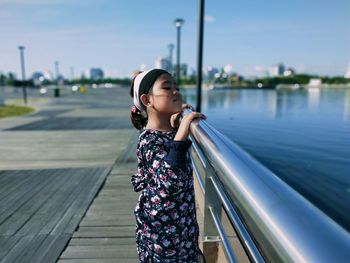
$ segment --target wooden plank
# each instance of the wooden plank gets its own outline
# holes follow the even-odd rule
[[[91,208],[89,208],[93,211],[108,210],[117,210],[124,207],[128,207],[129,209],[133,209],[133,207],[135,207],[137,201],[135,200],[120,200],[118,204],[117,202],[112,203],[108,203],[96,205],[91,206]],[[123,202],[120,202],[121,201]]]
[[[30,184],[33,179],[32,173],[31,175],[28,171],[26,172],[19,171],[16,171],[12,172],[8,172],[9,176],[8,181],[4,182],[0,185],[0,191],[1,189],[0,196],[0,203],[6,203],[11,202],[11,198],[15,195],[13,195],[14,191],[17,192],[21,192],[25,193],[30,190],[28,188],[28,183]],[[20,176],[24,173],[26,173],[25,176]]]
[[[102,216],[107,216],[111,215],[112,216],[117,216],[115,217],[122,215],[134,215],[133,209],[127,209],[123,208],[123,210],[113,211],[100,211],[96,212],[88,210],[87,214],[86,215],[90,217],[91,216],[99,216],[104,217]]]
[[[73,234],[73,238],[88,238],[107,237],[134,237],[136,229],[135,226],[112,227],[84,227],[80,226],[78,231]]]
[[[39,254],[38,252],[37,254],[42,257],[40,261],[33,258],[31,262],[36,263],[55,263],[59,258],[61,254],[64,250],[72,235],[68,234],[61,234],[59,235],[48,235],[54,237],[53,241],[48,245],[46,245],[45,250],[41,249]]]
[[[135,202],[135,205],[138,199],[139,193],[136,193],[132,195],[121,194],[120,196],[109,196],[111,197],[105,196],[98,196],[98,198],[94,200],[93,206],[94,205],[96,205],[114,203],[122,202],[125,200],[129,200],[130,198],[134,198]]]
[[[61,259],[57,262],[60,263],[134,263],[139,262],[138,258],[120,258],[122,259],[116,258],[100,258],[96,259]]]
[[[13,247],[18,243],[21,238],[21,236],[0,236],[0,260],[6,256],[12,248]]]
[[[1,181],[0,182],[0,203],[3,198],[8,197],[10,192],[14,190],[15,188],[29,180],[28,176],[24,177],[19,176],[21,173],[21,171],[3,171],[3,172],[0,176]]]
[[[76,228],[83,217],[86,213],[87,209],[92,202],[97,193],[110,170],[109,168],[105,168],[107,169],[102,169],[96,170],[96,171],[95,175],[99,178],[96,180],[92,181],[92,185],[90,189],[86,194],[82,196],[81,200],[74,203],[71,209],[74,211],[73,216],[70,221],[67,225],[64,231],[64,232],[68,233],[72,233]]]
[[[6,255],[2,258],[1,263],[10,263],[15,262],[15,261],[20,255],[24,251],[26,251],[26,249],[30,244],[31,240],[35,237],[33,236],[22,236],[18,242],[12,247],[11,247]]]
[[[69,246],[87,246],[92,245],[96,246],[111,245],[130,245],[136,247],[136,241],[135,237],[123,238],[110,238],[105,237],[101,238],[72,238],[70,241]]]
[[[61,256],[61,259],[85,259],[92,258],[96,259],[101,258],[116,258],[120,259],[125,258],[132,258],[136,259],[138,258],[135,246],[125,245],[105,245],[101,246],[69,246]]]
[[[110,176],[117,176],[127,175],[131,176],[132,174],[136,173],[137,169],[137,163],[135,162],[129,162],[131,163],[126,163],[122,165],[119,164],[114,167],[112,172]]]
[[[16,263],[22,263],[31,262],[31,260],[33,256],[38,250],[38,249],[43,243],[47,237],[46,235],[36,235],[34,236],[33,236],[32,240],[29,241],[27,245],[23,250],[19,252],[16,261],[15,259]]]
[[[104,196],[109,196],[113,197],[114,196],[122,196],[126,194],[124,193],[128,193],[128,195],[132,196],[133,194],[133,189],[131,187],[127,190],[129,191],[117,191],[113,189],[104,189],[104,190],[100,192],[99,196],[103,197]]]
[[[88,185],[88,181],[94,180],[94,177],[92,176],[93,170],[89,169],[91,171],[82,170],[80,169],[75,176],[77,179],[74,184],[72,182],[71,186],[74,190],[68,195],[67,195],[65,200],[61,204],[57,203],[57,207],[59,207],[48,222],[39,231],[40,234],[49,233],[57,234],[62,233],[65,226],[69,220],[66,220],[66,216],[71,217],[73,213],[74,215],[74,211],[69,210],[72,205],[77,199],[81,193],[85,191],[85,189]],[[83,207],[80,208],[87,210],[87,206]],[[73,177],[73,174],[68,174],[69,177]]]
[[[96,168],[92,169],[60,169],[45,171],[50,173],[46,177],[38,176],[37,170],[31,181],[31,185],[27,185],[28,190],[24,196],[31,197],[23,202],[14,210],[12,215],[0,226],[4,234],[13,234],[16,232],[25,236],[18,235],[7,237],[0,236],[1,252],[2,262],[56,262],[58,257],[64,249],[70,238],[72,233],[100,188],[107,175],[109,169],[103,168]],[[32,233],[44,232],[48,233],[52,226],[61,225],[65,231],[70,223],[75,227],[71,230],[70,234],[61,235],[29,235]],[[61,220],[63,215],[66,215],[70,208],[69,215],[67,220]],[[29,195],[31,191],[35,194]]]
[[[115,182],[118,183],[124,182],[130,185],[131,185],[131,175],[129,178],[125,176],[112,176],[113,174],[111,173],[108,177],[106,181],[106,184],[113,183]]]
[[[68,172],[69,173],[62,176],[61,175],[63,184],[49,197],[47,199],[26,223],[21,228],[16,234],[23,235],[31,233],[39,233],[45,225],[49,223],[56,218],[58,218],[63,206],[68,202],[67,197],[74,193],[78,188],[80,181],[78,176],[74,176]]]
[[[35,178],[31,178],[31,181],[23,188],[21,193],[17,193],[15,192],[12,194],[8,196],[9,197],[0,201],[1,207],[0,220],[0,224],[8,217],[10,216],[28,202],[37,194],[48,185],[53,182],[51,182],[41,174]]]
[[[36,211],[41,207],[43,203],[47,202],[47,201],[66,181],[56,176],[50,183],[47,187],[41,189],[29,200],[4,222],[0,226],[0,234],[5,235],[13,235],[25,224],[27,220],[31,218]],[[59,179],[61,179],[57,182],[55,182]]]
[[[134,214],[130,213],[131,214],[112,215],[98,216],[86,216],[80,223],[81,226],[103,226],[112,225],[116,226],[121,225],[134,225],[135,223],[135,218]]]
[[[134,221],[136,223],[134,214],[129,213],[131,214],[125,214],[114,216],[106,215],[108,216],[90,216],[86,217],[80,222],[80,226],[123,226],[130,225],[134,224]]]

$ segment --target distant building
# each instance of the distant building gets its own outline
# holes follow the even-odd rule
[[[188,76],[188,65],[186,64],[181,64],[180,67],[180,74],[181,78],[187,78]]]
[[[229,64],[224,67],[224,71],[228,76],[232,75],[233,71],[233,66],[230,64]]]
[[[95,80],[99,80],[104,78],[104,73],[102,69],[98,68],[91,68],[90,71],[90,79]]]
[[[281,63],[280,64],[274,65],[269,68],[269,74],[271,77],[282,76],[285,70],[285,66]]]
[[[53,81],[54,80],[53,73],[49,70],[48,70],[44,72],[44,76],[46,80]]]
[[[188,71],[188,77],[194,79],[197,77],[197,73],[195,69],[194,68],[190,68]]]
[[[155,68],[166,70],[166,71],[171,72],[171,64],[168,58],[164,58],[160,56],[156,58],[155,63]]]
[[[322,80],[318,78],[313,78],[309,80],[308,86],[312,87],[316,87],[322,84]]]
[[[294,76],[295,74],[295,70],[291,68],[287,68],[283,73],[283,76],[287,77],[290,76]]]
[[[32,75],[32,80],[34,85],[36,86],[40,86],[45,79],[44,74],[40,72],[34,72]]]
[[[204,70],[204,74],[206,78],[206,79],[211,80],[213,80],[214,79],[216,74],[219,73],[219,69],[218,69],[214,67],[209,66]]]
[[[349,63],[347,71],[344,76],[344,78],[349,79],[350,79],[350,63]]]

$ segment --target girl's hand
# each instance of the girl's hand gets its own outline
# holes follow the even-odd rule
[[[182,104],[182,111],[181,111],[177,113],[172,115],[170,120],[171,124],[172,127],[174,128],[178,128],[180,124],[180,119],[182,115],[183,110],[186,109],[192,109],[193,111],[193,107],[189,104]]]
[[[192,121],[197,118],[206,119],[206,116],[201,113],[197,112],[193,112],[189,114],[182,118],[180,125],[174,139],[176,141],[185,141],[187,138],[189,134],[189,128]]]

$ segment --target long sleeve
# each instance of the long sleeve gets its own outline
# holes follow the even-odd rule
[[[148,185],[154,185],[159,189],[169,193],[178,193],[186,186],[188,170],[189,169],[186,154],[187,156],[187,151],[191,144],[191,141],[179,141],[167,140],[157,134],[146,132],[140,135],[138,156],[139,160],[138,174],[137,179],[133,181],[137,184],[137,188],[144,188]]]
[[[183,168],[186,164],[186,155],[187,151],[191,145],[193,143],[188,139],[185,141],[169,141],[165,143],[165,145],[168,149],[168,153],[164,160],[169,164],[174,167],[176,167]]]

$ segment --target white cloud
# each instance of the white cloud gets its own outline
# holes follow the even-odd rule
[[[50,2],[43,0],[0,0],[0,6],[7,6],[30,5],[42,5],[47,4],[45,5],[51,4],[51,5],[59,2],[58,0],[54,1],[55,0],[51,0]]]
[[[82,3],[85,1],[75,0],[31,0],[0,0],[0,6],[22,6],[26,5],[26,6],[30,5],[34,6],[36,5],[47,6],[51,6],[59,4],[61,5],[64,4],[71,4]]]

